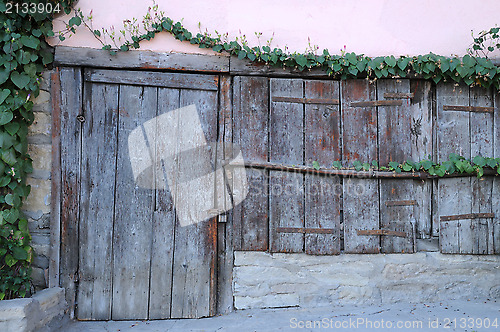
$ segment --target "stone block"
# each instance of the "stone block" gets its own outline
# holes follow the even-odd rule
[[[32,164],[34,170],[42,170],[50,172],[51,170],[51,144],[28,144],[28,152],[31,157],[33,161]]]
[[[34,121],[28,129],[28,135],[42,134],[45,135],[51,135],[51,131],[52,121],[51,115],[45,112],[33,112],[34,116]]]
[[[31,186],[31,192],[24,202],[23,207],[24,210],[33,211],[38,211],[42,213],[49,213],[50,211],[51,184],[51,182],[47,180],[42,180],[38,179],[28,178],[26,183]]]

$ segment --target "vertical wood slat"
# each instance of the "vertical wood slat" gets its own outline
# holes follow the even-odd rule
[[[418,161],[428,159],[429,154],[435,160],[433,145],[433,128],[435,124],[433,110],[433,91],[431,82],[423,80],[410,80],[410,90],[414,97],[412,98],[410,107],[411,125],[410,133],[411,151],[411,160]],[[433,180],[429,181],[413,181],[413,195],[418,203],[414,208],[416,236],[419,238],[428,238],[432,236],[433,219],[432,216],[432,192]],[[440,223],[436,223],[435,229],[438,229]]]
[[[262,77],[234,77],[233,104],[234,109],[233,116],[234,125],[233,134],[233,143],[241,149],[245,161],[260,162],[268,162],[268,138],[269,126],[268,122],[269,108],[269,79]],[[268,240],[269,236],[268,231],[268,172],[265,170],[245,168],[250,191],[242,203],[234,207],[233,214],[234,250],[251,250],[264,251],[269,248]]]
[[[414,217],[414,206],[387,206],[384,202],[414,199],[421,203],[419,198],[413,196],[413,180],[402,179],[398,180],[386,179],[379,179],[380,199],[380,228],[407,233],[407,237],[381,236],[381,251],[385,253],[412,253],[414,249],[413,234],[415,215]],[[401,162],[411,158],[411,152],[412,148],[411,139],[412,117],[409,99],[400,106],[378,106],[378,131],[379,161],[381,165],[387,165],[392,161]],[[387,79],[377,81],[377,94],[379,100],[385,100],[384,93],[395,93],[410,94],[410,81],[405,79],[399,80]]]
[[[80,68],[60,68],[59,72],[60,94],[52,97],[60,100],[60,165],[61,169],[60,178],[60,192],[52,194],[56,197],[60,194],[60,209],[60,254],[61,252],[59,267],[60,284],[66,291],[66,300],[70,309],[70,316],[73,316],[76,299],[76,284],[78,277],[79,242],[78,238],[80,193],[79,193],[81,153],[81,124],[76,117],[81,113],[82,99],[82,80]]]
[[[225,314],[233,311],[232,276],[232,272],[234,263],[233,234],[233,215],[232,211],[228,211],[223,215],[219,215],[219,223],[217,227],[218,234],[217,239],[217,299],[217,306],[216,315]],[[218,117],[219,125],[219,142],[222,142],[222,149],[219,149],[217,155],[218,160],[231,158],[233,157],[232,146],[232,124],[233,112],[231,102],[231,97],[232,93],[231,86],[231,76],[221,76],[220,80],[219,113]],[[225,188],[227,186],[226,181],[224,181]],[[224,180],[227,180],[227,173]]]
[[[170,146],[175,143],[170,141],[175,139],[177,132],[169,132],[167,136],[162,124],[154,120],[156,133],[146,132],[151,151],[156,155],[153,158],[154,162],[155,194],[155,208],[153,214],[152,244],[150,282],[149,297],[149,319],[165,319],[170,318],[171,308],[172,272],[173,266],[174,244],[174,229],[176,221],[175,210],[172,197],[171,192],[163,173],[163,164],[159,157],[162,155],[161,150],[163,145]],[[162,88],[158,88],[158,106],[156,116],[161,116],[161,115],[179,108],[180,102],[180,93],[179,89]],[[171,170],[166,168],[166,172]]]
[[[494,114],[490,113],[470,112],[471,148],[471,157],[478,155],[488,157],[494,155]],[[479,218],[471,221],[471,233],[469,250],[461,250],[474,254],[486,254],[494,252],[493,236],[489,236],[493,233],[493,223],[491,218]],[[476,177],[470,178],[473,197],[472,206],[472,213],[492,213],[493,177],[484,177],[480,179]],[[494,107],[493,101],[492,90],[478,87],[470,88],[470,106],[489,107]]]
[[[156,116],[157,102],[157,89],[150,87],[127,86],[123,84],[120,88],[120,112],[118,124],[118,152],[116,171],[116,197],[114,223],[113,265],[113,292],[112,319],[116,320],[127,319],[148,319],[149,288],[151,255],[151,248],[154,198],[153,187],[153,176],[148,179],[151,183],[146,182],[139,184],[135,183],[130,161],[128,142],[130,132]],[[144,151],[146,155],[152,151]]]
[[[112,262],[113,216],[114,203],[117,142],[118,96],[118,86],[114,85],[85,83],[85,121],[83,125],[82,154],[81,160],[83,172],[81,182],[80,225],[79,229],[80,239],[80,275],[78,313],[78,319],[106,320],[111,319]]]
[[[452,111],[444,111],[442,106],[449,105],[469,106],[469,90],[468,86],[462,84],[457,86],[453,83],[439,83],[436,88],[437,116],[437,161],[441,162],[448,159],[450,153],[457,153],[463,155],[467,158],[470,158],[470,135],[469,116],[468,112]],[[451,178],[447,179],[438,179],[438,216],[458,214],[468,214],[472,212],[472,195],[470,178]],[[454,221],[440,221],[439,242],[442,253],[460,253],[460,240],[461,236],[460,228],[470,228],[470,220],[458,220]]]
[[[175,240],[172,287],[172,297],[171,318],[196,318],[209,316],[214,314],[216,308],[214,303],[216,288],[215,282],[217,245],[217,217],[184,226],[177,224],[175,228]],[[217,138],[217,100],[218,96],[217,92],[209,91],[181,90],[180,101],[180,107],[195,104],[200,122],[207,142],[215,142]],[[204,158],[203,151],[184,157],[180,154],[178,158],[179,179],[189,166],[197,163]],[[178,208],[180,203],[187,209],[197,200],[197,193],[193,191],[189,192],[177,191],[175,204]],[[201,137],[192,137],[191,133],[182,131],[184,127],[182,118],[179,123],[178,146],[186,145],[189,140],[200,143]],[[214,183],[215,175],[204,179]],[[211,163],[215,166],[215,152]],[[212,193],[211,203],[214,204],[214,198]],[[205,195],[199,197],[208,197],[206,193],[198,193]]]
[[[336,230],[333,234],[305,234],[305,252],[309,254],[340,254],[340,221],[341,199],[341,179],[337,177],[325,177],[307,173],[304,180],[305,200],[305,208],[304,223],[306,228],[327,228]],[[333,160],[341,160],[340,121],[340,110],[338,105],[305,104],[304,135],[305,163],[311,165],[312,161],[317,161],[321,167],[330,167]],[[339,99],[340,92],[339,82],[335,81],[331,82],[306,80],[304,84],[304,98],[327,99]]]
[[[270,232],[270,251],[275,252],[302,252],[304,245],[304,234],[296,233],[277,233],[277,227],[304,227],[304,202],[303,175],[298,173],[292,173],[277,171],[269,171],[269,202],[270,216],[269,220]],[[272,102],[270,113],[270,161],[272,162],[302,165],[304,144],[303,139],[303,119],[304,108],[302,104],[281,102]],[[270,83],[271,91],[271,97],[303,97],[303,81],[299,79],[271,79]]]
[[[492,238],[493,250],[495,254],[500,254],[500,177],[496,176],[494,179],[492,191],[492,211],[495,215],[492,221],[491,233],[490,238]],[[494,119],[493,153],[495,158],[500,158],[500,94],[495,91],[494,98],[494,105],[495,107],[493,121]]]
[[[351,107],[351,102],[375,101],[376,97],[376,87],[365,80],[347,80],[342,82],[341,89],[342,103],[342,148],[345,165],[351,163],[355,160],[368,161],[377,159],[377,137],[377,112],[376,107]],[[373,203],[379,200],[378,179],[348,179],[344,178],[343,183],[344,241],[345,253],[378,253],[380,249],[380,237],[376,235],[366,236],[357,235],[357,230],[362,229],[366,230],[379,229],[379,205]]]

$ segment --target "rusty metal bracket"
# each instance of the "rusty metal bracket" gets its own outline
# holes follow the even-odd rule
[[[466,219],[488,218],[494,218],[496,214],[492,213],[473,213],[469,214],[454,215],[446,216],[441,216],[440,219],[442,221],[448,221]]]
[[[385,204],[387,206],[410,206],[417,205],[417,204],[416,200],[402,200],[398,201],[386,201]]]
[[[379,100],[371,101],[351,102],[350,105],[352,107],[366,107],[387,106],[402,106],[404,100],[399,99],[397,100]]]
[[[407,237],[407,233],[406,232],[396,231],[381,229],[377,229],[375,230],[356,230],[358,235],[370,236],[371,235],[383,235],[390,236],[403,237]]]
[[[275,102],[285,102],[292,103],[313,104],[320,104],[335,105],[339,105],[340,103],[339,99],[330,99],[308,98],[286,97],[272,97],[272,101]]]
[[[443,107],[443,111],[456,111],[475,112],[479,112],[494,113],[494,107],[489,107],[469,106],[460,106],[444,105]]]
[[[316,228],[298,228],[282,227],[278,227],[276,230],[281,233],[300,233],[307,234],[305,233],[325,234],[333,234],[338,233],[336,229]]]

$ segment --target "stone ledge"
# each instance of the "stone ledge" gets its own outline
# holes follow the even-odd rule
[[[64,289],[60,288],[48,288],[36,293],[30,298],[7,300],[0,301],[0,331],[11,332],[29,332],[33,331],[42,332],[54,331],[60,328],[66,319],[65,314],[66,305],[64,293]]]

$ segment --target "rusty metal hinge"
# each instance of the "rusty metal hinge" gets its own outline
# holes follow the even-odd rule
[[[494,218],[496,214],[492,213],[472,213],[470,214],[453,215],[447,216],[440,216],[440,220],[443,221],[447,221],[464,219],[468,219],[487,218]]]
[[[317,228],[298,228],[282,227],[278,227],[276,232],[285,233],[301,233],[305,234],[306,233],[327,234],[333,234],[337,233],[337,229]]]
[[[397,236],[395,237],[407,237],[407,233],[406,232],[396,231],[381,229],[376,229],[374,230],[357,230],[357,235],[369,236],[374,235]]]

